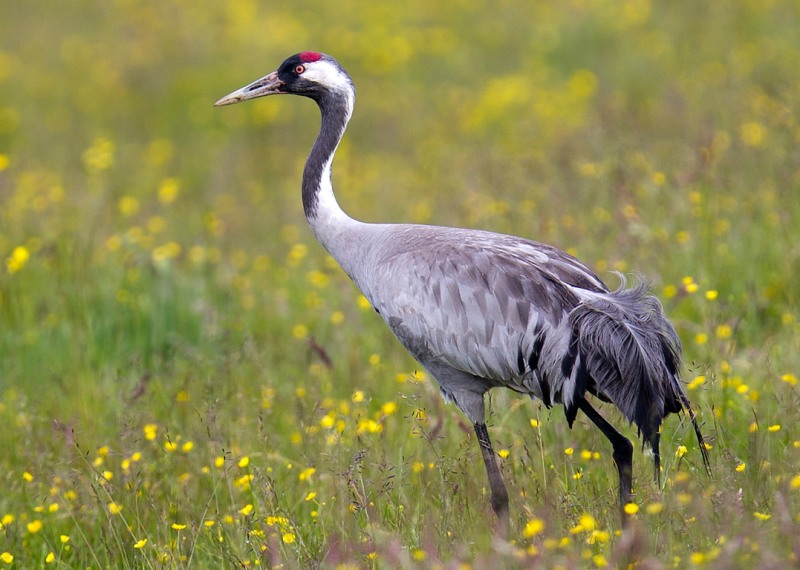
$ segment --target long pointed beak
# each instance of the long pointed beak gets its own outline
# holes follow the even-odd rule
[[[278,77],[277,70],[238,90],[234,91],[215,102],[213,106],[221,106],[234,104],[246,100],[271,95],[284,93],[279,88],[284,84]]]

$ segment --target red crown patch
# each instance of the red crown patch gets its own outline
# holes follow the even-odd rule
[[[302,62],[307,63],[318,61],[322,58],[322,54],[318,52],[308,51],[299,54],[299,57]]]

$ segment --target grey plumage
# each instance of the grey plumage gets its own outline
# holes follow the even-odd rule
[[[407,349],[428,369],[436,368],[444,397],[459,404],[472,422],[483,421],[483,407],[468,408],[472,393],[481,395],[491,387],[502,386],[539,398],[548,406],[563,402],[570,426],[578,410],[576,403],[587,392],[616,405],[628,420],[637,424],[645,440],[656,449],[655,437],[664,416],[681,409],[687,400],[677,374],[680,364],[680,341],[672,325],[665,319],[659,300],[647,292],[645,283],[611,292],[584,264],[556,248],[510,236],[472,230],[410,225],[391,226],[392,239],[378,244],[377,262],[363,269],[367,274],[354,279],[371,283],[365,290],[370,301]]]
[[[223,105],[261,96],[285,93],[304,95],[318,102],[323,123],[304,170],[302,195],[306,218],[316,237],[345,270],[409,352],[433,375],[446,399],[455,403],[474,425],[492,490],[492,504],[503,530],[508,526],[508,498],[485,425],[484,394],[493,387],[505,387],[543,401],[546,406],[562,403],[571,428],[579,409],[612,441],[619,478],[620,507],[631,500],[631,444],[588,403],[587,394],[614,405],[638,427],[644,440],[653,448],[658,478],[660,425],[667,415],[687,409],[695,429],[704,463],[708,469],[707,452],[697,422],[679,378],[681,348],[679,338],[656,299],[642,282],[612,291],[579,260],[554,247],[508,235],[475,230],[408,224],[366,224],[348,217],[336,203],[331,184],[331,161],[353,109],[355,91],[351,79],[333,58],[311,51],[289,57],[278,70],[216,102]]]

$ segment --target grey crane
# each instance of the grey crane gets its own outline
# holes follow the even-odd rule
[[[454,403],[474,425],[490,485],[492,505],[501,534],[508,531],[508,495],[485,424],[484,394],[494,387],[504,387],[539,399],[548,407],[561,402],[571,428],[579,409],[610,439],[618,474],[621,517],[625,524],[624,505],[632,500],[632,444],[589,403],[589,396],[614,404],[628,421],[635,423],[643,440],[653,449],[656,481],[660,477],[659,430],[665,416],[686,410],[693,424],[706,470],[710,469],[706,445],[679,377],[681,350],[679,337],[663,313],[660,302],[641,283],[612,291],[580,261],[556,248],[522,238],[484,231],[424,225],[363,223],[348,216],[336,202],[331,181],[331,162],[353,111],[355,95],[353,80],[335,59],[325,54],[307,51],[288,57],[277,70],[215,102],[219,106],[270,95],[291,94],[312,98],[321,110],[321,128],[305,165],[302,182],[302,198],[306,220],[318,240],[333,256],[414,358],[438,381],[443,398]]]

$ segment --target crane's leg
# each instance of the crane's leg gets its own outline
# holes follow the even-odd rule
[[[627,516],[623,507],[633,499],[632,490],[632,459],[633,447],[630,441],[620,433],[599,414],[584,398],[578,404],[580,410],[598,427],[612,444],[613,448],[613,458],[617,467],[619,482],[620,511],[623,528],[627,522]]]
[[[660,448],[660,433],[656,433],[653,439],[652,445],[652,449],[654,457],[654,478],[657,486],[660,491],[661,489],[661,471]]]
[[[498,535],[504,539],[508,536],[509,526],[509,507],[508,494],[497,461],[485,423],[475,423],[473,426],[478,440],[487,473],[491,491],[491,504],[498,520]]]

